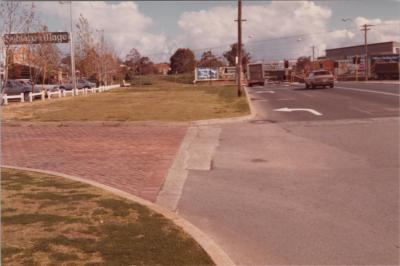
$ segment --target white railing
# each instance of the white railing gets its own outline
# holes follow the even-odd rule
[[[81,88],[83,89],[76,89],[76,95],[83,94],[85,94],[85,89]]]
[[[85,88],[84,91],[85,89],[85,94],[88,94],[89,90],[91,93],[95,93],[95,88]]]
[[[45,98],[45,92],[43,91],[39,92],[37,92],[35,93],[29,92],[29,102],[32,102],[34,97],[37,96],[41,96],[41,100],[44,100]]]
[[[72,97],[74,94],[73,90],[63,90],[62,95],[63,93],[63,97],[66,97],[68,93],[70,93]]]
[[[20,102],[24,102],[24,93],[22,93],[18,95],[11,95],[3,94],[3,97],[4,105],[7,105],[8,104],[8,100],[11,99],[20,99]]]
[[[84,94],[88,94],[88,92],[94,93],[107,91],[120,87],[120,86],[121,85],[117,84],[115,85],[101,86],[96,88],[84,89],[77,89],[76,91],[76,95]],[[58,96],[58,98],[62,97],[66,97],[69,93],[72,96],[74,96],[74,91],[72,90],[59,90],[57,91],[47,91],[48,100],[49,99],[50,99],[54,96]],[[7,105],[9,101],[7,100],[12,99],[20,99],[20,102],[25,102],[24,95],[24,93],[22,93],[18,95],[11,95],[3,94],[3,101],[5,105]],[[29,102],[32,102],[35,96],[41,96],[41,100],[45,100],[45,92],[44,91],[35,93],[29,92]]]
[[[61,97],[62,97],[61,91],[57,91],[53,92],[48,91],[47,93],[48,99],[51,99],[52,94],[53,95],[57,95],[59,99]]]

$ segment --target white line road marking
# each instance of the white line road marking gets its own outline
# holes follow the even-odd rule
[[[301,93],[304,95],[311,98],[314,98],[314,96],[307,93]]]
[[[304,111],[309,112],[317,116],[322,116],[322,114],[317,111],[313,109],[296,108],[291,108],[283,107],[285,108],[274,109],[274,111],[286,112],[299,111]]]
[[[287,101],[294,100],[296,99],[290,98],[281,98],[276,100],[281,101]]]
[[[267,93],[271,93],[272,94],[276,92],[274,91],[258,91],[254,93],[260,94]]]
[[[366,110],[361,109],[356,107],[351,107],[349,108],[363,113],[371,114],[373,113]]]
[[[379,91],[367,90],[360,89],[356,88],[344,87],[335,86],[335,88],[347,90],[359,91],[372,93],[381,94],[390,95],[400,97],[400,95],[398,94],[386,92]]]

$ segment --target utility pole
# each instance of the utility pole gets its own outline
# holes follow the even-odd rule
[[[368,72],[369,74],[368,67],[368,56],[367,39],[367,31],[371,29],[369,28],[375,25],[363,24],[365,25],[362,25],[361,31],[364,31],[364,36],[365,54],[364,65],[365,73],[365,81],[368,81]]]
[[[315,57],[315,48],[316,48],[314,44],[312,47],[311,45],[312,53],[312,60],[314,63]]]
[[[240,97],[242,93],[242,88],[241,90],[242,84],[242,79],[241,81],[242,75],[242,29],[241,25],[243,21],[247,21],[243,19],[242,18],[242,1],[238,0],[238,20],[234,20],[238,22],[238,33],[237,52],[237,60],[236,64],[237,70],[237,93],[238,97]]]

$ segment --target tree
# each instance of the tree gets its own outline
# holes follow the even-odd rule
[[[31,80],[35,83],[39,83],[38,77],[40,75],[42,79],[40,83],[44,84],[46,79],[48,79],[50,74],[58,71],[60,60],[60,51],[56,44],[48,43],[39,43],[41,44],[36,44],[32,46],[31,51],[32,56],[30,61],[30,65],[36,66],[33,69],[35,70],[32,76],[31,75]],[[43,32],[48,32],[48,26],[42,26],[40,30]]]
[[[81,14],[78,21],[76,25],[77,30],[77,34],[75,50],[75,59],[76,69],[84,76],[89,77],[97,74],[98,75],[100,71],[100,64],[102,61],[100,57],[99,45],[96,45],[93,38],[93,32],[90,26],[88,19]]]
[[[224,63],[220,60],[210,51],[207,51],[203,53],[200,60],[198,64],[199,67],[219,67],[224,66]]]
[[[5,34],[25,32],[30,32],[31,26],[35,17],[35,7],[34,2],[30,4],[18,1],[0,1],[0,35],[2,36]],[[2,40],[0,43],[1,53],[5,50],[6,58],[4,58],[4,79],[6,82],[8,75],[9,71],[13,63],[11,59],[13,53],[16,47],[8,44],[4,44]]]
[[[306,67],[306,66],[311,64],[311,60],[309,56],[308,57],[306,56],[302,56],[298,58],[296,64],[296,71],[300,73],[303,73]]]
[[[184,48],[180,48],[171,56],[170,61],[170,69],[171,67],[170,73],[184,73],[193,72],[195,68],[196,64],[196,62],[194,54],[190,49]]]
[[[141,58],[141,56],[140,54],[136,48],[132,48],[126,56],[125,59],[125,65],[129,65],[132,66],[138,62]]]
[[[155,69],[154,63],[147,57],[141,57],[137,63],[136,72],[137,73],[141,74],[139,75],[144,75],[153,74],[156,72]]]
[[[230,50],[225,52],[223,55],[227,60],[229,62],[229,66],[235,66],[236,64],[236,60],[238,49],[238,45],[239,44],[235,43],[231,45],[230,46]],[[245,51],[244,46],[242,43],[242,69],[246,71],[246,67],[249,62],[251,58],[249,53]]]

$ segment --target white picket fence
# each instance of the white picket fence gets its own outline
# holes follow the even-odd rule
[[[29,101],[32,102],[35,96],[41,96],[41,100],[44,100],[45,98],[45,92],[43,91],[39,92],[37,92],[35,93],[29,92]]]
[[[47,93],[48,99],[52,99],[50,98],[54,95],[57,95],[59,99],[60,98],[62,97],[62,95],[61,91],[57,91],[53,92],[48,91]]]
[[[20,102],[24,102],[24,93],[22,93],[18,95],[11,95],[3,94],[3,101],[4,105],[7,105],[8,104],[8,100],[11,99],[20,99]]]
[[[120,86],[121,85],[117,84],[115,85],[101,86],[96,88],[84,89],[77,89],[76,91],[76,95],[84,95],[90,93],[94,94],[98,92],[102,92],[107,91],[120,87]],[[62,90],[64,91],[58,90],[60,91],[47,91],[47,98],[50,99],[54,98],[54,96],[57,96],[57,98],[66,97],[70,94],[72,96],[74,96],[74,91],[72,90]],[[17,95],[11,95],[3,94],[2,99],[3,97],[3,105],[7,105],[10,99],[19,99],[21,103],[22,102],[25,102],[24,95],[22,92],[21,94]],[[41,92],[34,93],[30,92],[29,95],[29,102],[32,102],[35,96],[40,96],[41,100],[45,100],[45,92],[43,91]]]

